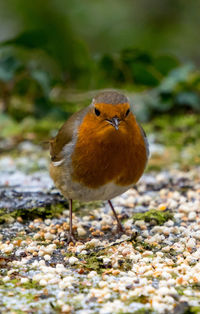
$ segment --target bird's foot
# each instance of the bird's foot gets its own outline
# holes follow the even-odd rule
[[[72,242],[74,245],[77,241],[77,240],[74,235],[73,233],[69,233],[68,237],[65,239],[66,243],[68,244]]]
[[[118,224],[117,227],[117,233],[125,233],[125,230],[123,226],[121,225],[123,224]]]

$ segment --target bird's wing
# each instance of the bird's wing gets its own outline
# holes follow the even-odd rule
[[[142,135],[143,136],[146,148],[147,158],[148,160],[150,153],[149,148],[149,144],[146,133],[142,126],[139,124],[138,124],[140,128]]]
[[[71,142],[74,132],[75,132],[82,121],[85,114],[89,111],[89,107],[86,107],[71,116],[63,125],[58,132],[58,134],[53,138],[49,141],[50,145],[50,150],[51,160],[54,162],[58,162],[63,159],[62,152],[64,146],[70,142]]]

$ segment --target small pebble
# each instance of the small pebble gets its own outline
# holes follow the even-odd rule
[[[195,248],[196,244],[196,240],[194,238],[190,238],[188,242],[186,244],[187,248],[191,248],[191,249]]]
[[[70,265],[74,265],[75,264],[79,261],[78,258],[71,256],[73,257],[70,257],[68,261]]]
[[[196,214],[195,212],[190,212],[188,216],[188,220],[190,221],[194,221],[195,220],[197,215]]]
[[[44,258],[47,262],[48,261],[51,259],[51,256],[47,254],[45,256],[44,254]]]
[[[41,279],[39,282],[40,285],[42,286],[46,286],[48,283],[45,279]]]
[[[78,227],[77,230],[78,236],[81,237],[85,236],[87,232],[86,231],[83,227]]]
[[[29,281],[29,279],[27,278],[21,278],[21,283],[28,283]]]

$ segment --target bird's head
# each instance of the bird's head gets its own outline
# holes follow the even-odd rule
[[[127,125],[127,124],[129,120],[133,115],[131,111],[130,105],[127,97],[120,93],[116,91],[106,91],[100,93],[95,97],[94,98],[92,102],[92,113],[94,121],[96,125],[97,126],[105,128],[110,128],[117,131],[125,124]]]

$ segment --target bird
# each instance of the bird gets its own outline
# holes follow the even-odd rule
[[[63,125],[58,132],[56,136],[49,141],[51,160],[49,170],[56,187],[69,202],[69,231],[68,242],[76,242],[73,230],[72,220],[73,200],[84,202],[100,200],[104,201],[108,201],[117,223],[118,231],[123,232],[123,227],[112,204],[111,199],[123,193],[135,185],[142,175],[146,167],[149,156],[149,148],[146,134],[141,125],[137,122],[128,98],[123,94],[116,90],[106,90],[98,93],[92,100],[88,106],[73,114]]]

